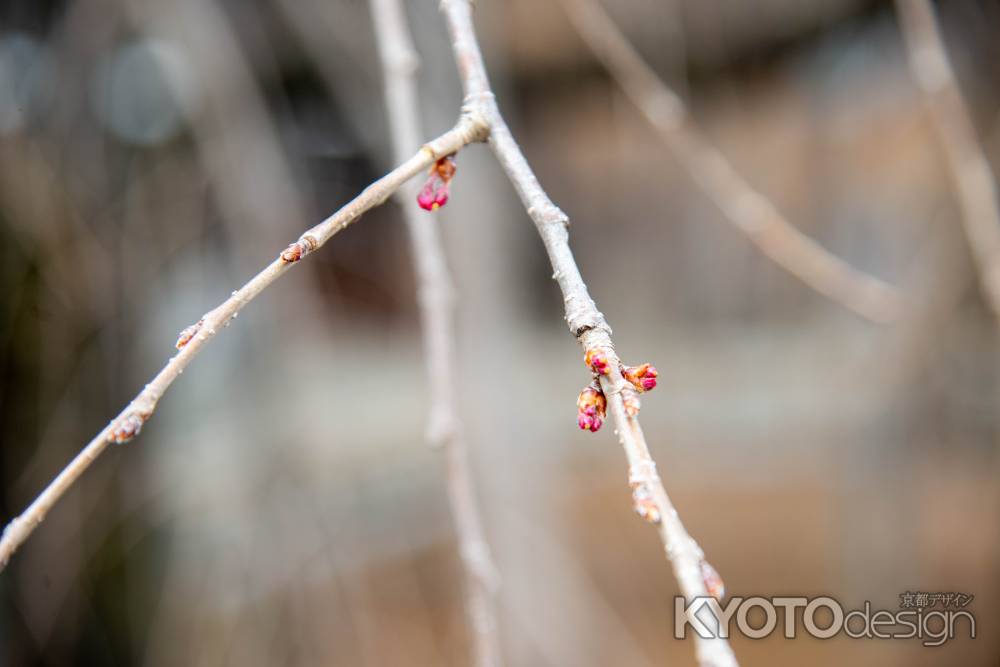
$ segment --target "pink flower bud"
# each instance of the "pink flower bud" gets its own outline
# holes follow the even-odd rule
[[[578,424],[581,429],[595,432],[600,429],[606,416],[606,398],[598,386],[591,384],[582,390],[577,400],[578,414]]]
[[[418,205],[425,210],[433,211],[446,204],[449,198],[449,184],[455,175],[456,169],[455,161],[453,156],[447,156],[436,161],[434,165],[430,168],[428,178],[417,197]]]
[[[650,391],[657,386],[657,380],[658,372],[650,363],[645,363],[639,366],[631,366],[623,368],[622,373],[624,378],[640,392]]]
[[[585,358],[585,364],[594,372],[600,375],[604,375],[608,373],[609,366],[610,366],[606,352],[598,348],[591,348],[586,351]]]

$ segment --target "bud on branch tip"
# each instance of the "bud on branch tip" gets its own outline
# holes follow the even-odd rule
[[[431,166],[427,180],[417,196],[417,201],[421,208],[430,211],[434,211],[447,203],[449,196],[449,185],[457,170],[454,155],[449,155],[438,160]]]

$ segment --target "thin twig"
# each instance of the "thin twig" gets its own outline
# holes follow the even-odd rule
[[[178,341],[179,351],[141,392],[69,463],[20,516],[14,518],[6,527],[0,540],[0,571],[6,566],[11,556],[41,522],[60,498],[111,443],[123,443],[133,438],[153,413],[160,398],[202,348],[252,300],[306,254],[315,250],[370,209],[382,203],[409,179],[425,170],[440,157],[453,153],[469,143],[484,139],[485,123],[473,113],[464,113],[454,128],[422,147],[418,152],[392,171],[370,185],[354,199],[328,218],[306,232],[277,258],[219,306],[205,314],[201,320],[184,331]]]
[[[610,368],[617,369],[621,364],[613,349],[610,327],[590,296],[568,243],[568,217],[554,204],[540,185],[501,115],[492,91],[472,21],[471,8],[469,0],[442,0],[441,7],[446,17],[467,107],[479,113],[489,125],[489,144],[535,224],[545,246],[565,303],[565,317],[570,330],[585,350],[596,349],[606,350]],[[618,372],[600,375],[601,387],[607,399],[619,441],[625,451],[629,464],[629,481],[633,486],[643,488],[650,494],[660,516],[659,533],[681,591],[687,600],[710,596],[702,574],[704,559],[701,549],[685,530],[660,480],[637,418],[626,413],[622,395],[627,383]],[[736,660],[725,638],[696,638],[696,651],[699,663],[704,666],[719,667],[737,665]]]
[[[430,397],[427,439],[434,446],[443,446],[446,459],[447,489],[466,580],[466,609],[474,639],[474,664],[480,667],[494,667],[502,664],[495,598],[499,577],[492,559],[475,493],[474,477],[468,459],[468,449],[458,412],[454,387],[456,368],[454,329],[454,288],[445,257],[438,221],[416,207],[416,189],[409,184],[397,191],[410,239],[416,276]],[[419,144],[422,135],[415,73],[419,65],[401,0],[371,0],[370,5],[384,78],[387,112],[395,160],[404,159],[410,150]]]
[[[920,90],[945,154],[957,196],[966,237],[971,248],[984,295],[995,317],[1000,318],[1000,213],[998,209],[995,179],[987,159],[980,145],[968,110],[948,59],[932,6],[925,0],[897,0],[896,5],[912,74]]]
[[[887,323],[897,320],[904,310],[904,301],[896,288],[851,266],[802,233],[785,218],[773,203],[738,174],[727,159],[692,123],[683,100],[663,82],[629,42],[596,0],[559,0],[584,42],[656,130],[662,140],[701,189],[719,208],[734,227],[745,235],[767,257],[817,292],[874,322]]]

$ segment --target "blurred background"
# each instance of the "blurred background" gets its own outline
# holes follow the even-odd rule
[[[914,305],[913,315],[891,326],[874,326],[818,295],[763,257],[698,189],[549,0],[478,1],[476,20],[501,107],[543,184],[573,220],[571,239],[583,272],[627,362],[655,362],[663,382],[644,402],[643,427],[679,513],[735,595],[833,595],[848,608],[898,609],[904,591],[972,593],[979,636],[925,649],[918,640],[733,639],[743,665],[997,665],[1000,660],[1000,472],[997,326],[979,290],[942,151],[912,79],[892,3],[857,0],[634,0],[604,5],[645,59],[689,102],[693,119],[745,177],[806,233],[855,266],[899,286]],[[0,576],[1,664],[464,665],[470,649],[441,455],[423,444],[427,398],[408,244],[397,202],[371,212],[263,294],[177,381],[137,441],[110,449],[61,502]],[[0,517],[14,517],[171,356],[176,333],[226,297],[299,235],[391,167],[381,77],[367,3],[356,0],[9,1],[0,6]],[[442,226],[458,288],[461,398],[486,526],[503,582],[499,600],[504,654],[510,665],[691,665],[694,643],[671,639],[676,588],[656,533],[631,513],[625,459],[609,428],[595,435],[576,429],[574,398],[587,379],[537,234],[486,148],[476,145],[460,153],[450,204],[426,220]],[[1000,163],[1000,5],[954,0],[937,6],[944,40],[988,159]],[[419,74],[427,138],[453,125],[462,96],[436,1],[414,0],[406,4],[423,66]]]

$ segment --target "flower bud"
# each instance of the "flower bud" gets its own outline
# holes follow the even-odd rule
[[[449,184],[456,172],[456,164],[453,156],[447,156],[438,160],[430,168],[428,178],[417,197],[418,205],[425,210],[433,211],[446,204],[449,198]]]
[[[610,366],[607,353],[603,350],[599,348],[591,348],[586,351],[585,358],[585,363],[591,370],[599,375],[606,375]]]
[[[606,399],[602,391],[596,384],[591,384],[582,390],[577,400],[578,414],[578,424],[581,429],[595,432],[600,429],[606,416]]]
[[[624,378],[640,392],[644,392],[649,391],[656,387],[658,372],[650,363],[645,363],[639,366],[631,366],[623,368],[622,373]]]

